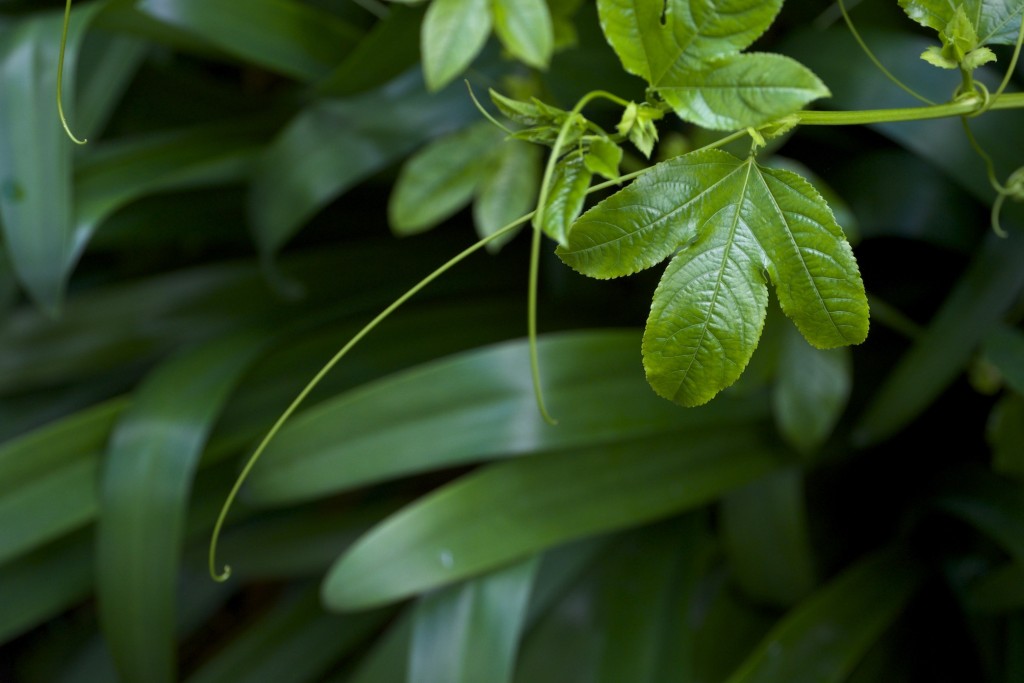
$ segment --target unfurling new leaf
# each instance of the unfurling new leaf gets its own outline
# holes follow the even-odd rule
[[[689,407],[703,404],[738,379],[758,344],[767,306],[767,280],[771,279],[783,310],[813,346],[825,349],[862,342],[868,333],[868,305],[856,261],[827,204],[806,180],[789,171],[767,168],[718,150],[704,150],[664,162],[623,190],[589,210],[572,226],[567,244],[556,251],[563,261],[583,274],[600,278],[620,277],[654,265],[676,252],[655,294],[643,342],[644,363],[649,381],[658,394]]]

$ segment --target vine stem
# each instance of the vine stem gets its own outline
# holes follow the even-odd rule
[[[875,66],[895,85],[914,98],[926,104],[931,105],[936,103],[921,95],[905,84],[889,71],[873,53],[862,38],[856,28],[845,6],[844,0],[838,0],[838,4],[843,18],[852,35],[864,53]]]
[[[56,95],[58,112],[61,123],[68,137],[76,144],[83,145],[88,141],[85,138],[79,139],[71,131],[65,115],[62,102],[63,70],[65,58],[65,51],[70,20],[71,6],[71,0],[66,0],[65,10],[59,47],[56,84]]]
[[[943,104],[919,107],[849,111],[816,111],[810,110],[795,113],[801,125],[857,125],[934,119],[968,115],[976,111],[980,103],[977,96]],[[997,110],[1024,108],[1024,94],[1015,92],[991,98],[988,109]]]
[[[539,192],[537,208],[533,215],[534,233],[531,244],[528,295],[528,342],[534,391],[538,408],[545,422],[552,426],[558,424],[546,408],[540,379],[539,356],[537,350],[537,306],[541,236],[551,183],[556,165],[575,117],[579,115],[585,106],[595,99],[602,98],[624,107],[629,105],[628,101],[606,91],[597,90],[589,92],[581,98],[571,110],[560,128],[547,161]]]
[[[278,418],[249,458],[232,487],[222,507],[214,526],[208,554],[209,571],[212,578],[220,583],[230,579],[231,569],[227,564],[218,573],[216,552],[220,536],[228,514],[242,487],[265,450],[284,424],[295,412],[320,382],[348,353],[352,348],[402,305],[439,277],[466,258],[495,240],[509,233],[534,217],[534,212],[530,212],[503,227],[494,233],[478,241],[455,256],[421,280],[388,306],[357,333],[323,366]],[[639,177],[652,167],[623,175],[616,181],[609,181],[592,186],[587,191],[587,195]],[[740,131],[724,137],[700,149],[709,149],[720,147],[745,136],[747,131]],[[540,231],[536,230],[534,240],[538,239]]]
[[[421,280],[381,312],[346,343],[315,375],[280,416],[256,448],[236,480],[223,505],[214,527],[209,552],[209,570],[214,581],[223,582],[230,578],[231,568],[226,564],[221,572],[217,572],[216,550],[221,532],[229,511],[245,481],[271,441],[312,391],[322,380],[348,353],[354,346],[396,310],[429,284],[469,256],[493,241],[511,232],[534,216],[531,212],[508,224],[492,234],[478,241],[455,256]]]

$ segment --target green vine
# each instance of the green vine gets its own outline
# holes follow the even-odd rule
[[[217,580],[227,580],[231,568],[217,569],[216,549],[231,504],[267,446],[321,380],[377,325],[430,283],[475,252],[502,242],[528,221],[532,224],[527,321],[532,381],[539,412],[548,424],[556,424],[544,401],[537,347],[539,256],[544,236],[555,242],[558,258],[578,272],[597,279],[624,277],[669,261],[653,298],[642,346],[643,365],[650,385],[659,394],[685,407],[704,404],[739,379],[758,344],[767,313],[769,285],[774,287],[781,309],[813,347],[832,348],[861,343],[869,333],[868,299],[853,252],[829,205],[809,181],[796,173],[763,165],[759,159],[768,142],[803,125],[858,125],[958,117],[997,194],[992,207],[992,228],[1005,237],[998,215],[1007,198],[1024,201],[1024,166],[1000,184],[993,160],[973,136],[968,119],[991,111],[1024,108],[1024,93],[1005,93],[1024,43],[1019,15],[1012,32],[983,12],[974,15],[935,0],[900,0],[909,17],[935,30],[942,45],[927,49],[921,58],[937,67],[959,71],[960,83],[947,103],[934,103],[894,77],[867,47],[841,0],[838,6],[853,36],[869,59],[896,85],[924,104],[916,107],[852,111],[807,111],[808,104],[831,93],[808,68],[783,55],[744,51],[774,22],[783,0],[742,0],[727,12],[711,0],[699,25],[685,8],[686,0],[597,0],[602,29],[625,69],[649,84],[645,101],[633,102],[601,89],[586,94],[568,111],[528,96],[511,97],[491,90],[491,100],[503,120],[487,111],[469,90],[477,109],[515,145],[528,143],[549,149],[539,178],[535,208],[478,240],[411,288],[364,327],[327,362],[277,420],[250,457],[220,511],[209,549],[209,570]],[[672,114],[684,122],[721,133],[719,140],[632,173],[620,173],[627,142],[648,159],[659,136],[657,122]],[[990,45],[1015,45],[1001,85],[992,93],[972,75],[977,68],[996,59]],[[621,109],[619,123],[611,134],[583,115],[587,106],[600,98]],[[424,60],[432,87],[449,79],[458,65]],[[546,44],[516,46],[542,66],[551,55]],[[749,155],[742,159],[721,149],[745,137],[751,140]],[[584,212],[585,197],[614,187],[615,191]],[[911,329],[883,306],[881,317]],[[473,144],[486,145],[490,138],[473,130]],[[429,20],[441,25],[442,18],[432,4]],[[429,196],[428,192],[408,192],[405,196]]]

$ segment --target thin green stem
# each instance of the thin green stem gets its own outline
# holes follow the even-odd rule
[[[87,140],[77,138],[71,131],[67,122],[62,103],[63,70],[65,57],[65,50],[70,20],[71,4],[71,0],[67,0],[66,4],[59,49],[56,85],[56,95],[59,118],[66,133],[73,142],[80,145],[86,144]]]
[[[623,107],[628,106],[629,102],[611,93],[599,90],[589,92],[580,99],[568,114],[559,131],[547,161],[539,192],[537,207],[534,213],[534,234],[531,248],[528,302],[528,332],[529,350],[535,395],[540,413],[548,424],[554,425],[558,422],[550,415],[546,408],[540,383],[539,359],[537,351],[537,305],[539,270],[539,254],[542,231],[550,189],[556,165],[574,120],[588,103],[599,98],[607,99]]]
[[[537,312],[539,269],[539,260],[542,232],[539,228],[535,228],[532,234],[528,288],[528,339],[532,381],[535,397],[539,412],[546,423],[553,426],[557,424],[557,420],[552,417],[546,407],[542,390],[537,343]]]
[[[987,176],[990,183],[997,193],[1001,194],[1005,192],[1005,188],[998,180],[993,160],[989,154],[984,150],[974,135],[970,127],[967,117],[961,117],[961,121],[967,140],[972,148],[985,164]]]
[[[974,96],[943,104],[920,107],[849,111],[802,111],[795,113],[801,125],[858,125],[934,119],[968,115],[977,110],[980,103],[980,97]],[[990,102],[989,110],[1000,110],[1024,108],[1024,93],[1010,93]]]
[[[998,194],[992,206],[990,218],[991,228],[996,235],[1004,239],[1008,237],[1006,230],[1002,228],[1000,218],[1001,210],[1006,197],[1008,193],[1002,192]]]
[[[1013,54],[1005,74],[998,88],[994,94],[992,99],[997,99],[1001,96],[1008,85],[1015,71],[1017,63],[1024,45],[1024,20],[1022,20]]]
[[[243,485],[257,462],[280,429],[322,380],[353,347],[407,301],[440,276],[472,254],[526,222],[532,217],[532,213],[519,218],[464,250],[425,277],[386,308],[346,343],[317,373],[280,416],[253,452],[230,491],[223,505],[214,527],[209,550],[209,571],[214,580],[222,583],[230,577],[231,569],[226,564],[221,572],[217,572],[216,551],[222,529],[230,509]]]
[[[838,0],[839,7],[845,22],[854,38],[864,53],[877,68],[893,83],[909,95],[922,102],[930,105],[935,103],[915,91],[901,81],[886,68],[874,54],[867,45],[860,35],[847,11],[843,0]]]
[[[464,81],[472,101],[480,113],[489,121],[508,135],[512,135],[513,131],[508,128],[499,121],[484,108],[475,95],[475,93],[468,79]]]

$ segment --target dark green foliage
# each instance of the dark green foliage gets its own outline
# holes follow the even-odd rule
[[[90,140],[79,148],[64,135],[54,102],[61,8],[0,2],[0,680],[5,682],[664,683],[1019,681],[1024,671],[1024,218],[1019,200],[1023,136],[1019,74],[1001,82],[1021,40],[1022,0],[902,0],[853,12],[861,36],[879,60],[935,107],[922,108],[876,69],[825,2],[662,0],[83,0],[73,9],[62,86],[69,128]],[[318,384],[274,437],[227,517],[214,569],[234,568],[226,584],[208,578],[208,545],[218,512],[252,448],[321,367],[379,311],[479,237],[489,242],[384,321]],[[537,411],[527,339],[528,241],[517,230],[540,236],[539,377],[555,427]],[[460,80],[484,96],[485,119]]]

